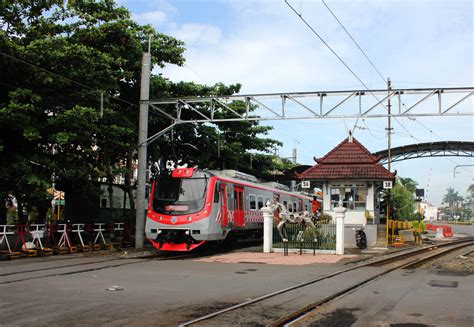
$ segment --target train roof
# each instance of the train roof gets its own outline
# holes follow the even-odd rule
[[[294,192],[290,190],[287,186],[279,183],[273,182],[263,182],[258,180],[255,176],[233,170],[202,170],[203,172],[207,172],[213,175],[236,183],[254,187],[259,188],[263,188],[279,193],[285,193],[290,195],[294,195],[311,199],[311,197],[305,194],[298,192]]]

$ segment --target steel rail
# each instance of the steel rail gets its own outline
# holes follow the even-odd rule
[[[119,264],[103,266],[103,267],[90,268],[72,271],[71,272],[55,273],[47,275],[33,276],[33,277],[17,279],[9,281],[0,282],[0,285],[7,284],[15,283],[19,282],[32,280],[51,277],[62,276],[70,275],[87,272],[93,271],[97,271],[105,269],[118,267],[128,265],[146,262],[153,260],[154,259],[144,259],[140,260],[139,258],[139,261],[130,262]]]
[[[9,273],[0,274],[0,277],[16,275],[36,272],[80,266],[98,264],[106,262],[131,260],[135,260],[137,261],[94,268],[89,268],[61,273],[55,273],[12,280],[4,282],[0,282],[0,285],[23,281],[57,276],[70,275],[79,273],[123,266],[138,263],[153,261],[158,261],[177,260],[191,258],[189,259],[209,256],[227,251],[228,250],[233,250],[240,247],[231,247],[228,249],[211,250],[207,252],[198,253],[192,252],[181,254],[172,254],[168,256],[159,256],[165,253],[146,255],[134,258],[119,258],[103,260],[100,260],[92,262],[79,263],[34,269],[27,270]],[[67,258],[55,259],[61,261],[65,260],[80,259],[85,257],[74,257],[72,258]]]
[[[412,260],[412,261],[390,268],[383,272],[377,274],[360,282],[313,303],[310,304],[268,325],[272,327],[289,326],[308,317],[308,315],[314,313],[315,310],[322,305],[341,297],[348,293],[358,289],[398,269],[413,268],[425,262],[444,255],[464,247],[474,245],[473,240],[461,244],[457,244],[443,251],[438,252],[428,256]]]
[[[365,263],[341,270],[298,284],[263,295],[254,299],[249,300],[229,307],[185,322],[180,323],[179,326],[189,326],[193,324],[207,320],[228,312],[245,307],[250,305],[284,293],[313,284],[317,282],[331,278],[335,276],[361,268],[371,266],[375,264],[388,263],[405,258],[405,257],[424,252],[437,248],[449,246],[455,244],[464,243],[474,241],[470,237],[469,239],[450,242],[442,244],[429,246],[421,249],[400,253],[396,255]]]
[[[42,271],[55,269],[66,268],[83,265],[87,265],[106,262],[114,261],[119,260],[124,260],[122,259],[108,259],[106,260],[101,260],[89,262],[72,264],[70,265],[65,265],[59,266],[49,267],[34,269],[27,270],[0,274],[0,277],[13,275],[17,275],[27,273]],[[67,258],[70,259],[82,259],[79,257],[75,257],[73,258]]]

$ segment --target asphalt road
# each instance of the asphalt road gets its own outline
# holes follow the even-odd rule
[[[324,307],[310,320],[300,324],[302,326],[413,326],[464,326],[469,327],[474,326],[474,276],[433,269],[431,270],[418,269],[394,271],[385,277],[341,298],[336,302]]]
[[[93,271],[70,274],[73,271],[84,267],[60,268],[61,275],[24,280],[28,277],[38,277],[39,272],[21,273],[22,281],[5,284],[1,283],[18,277],[14,275],[0,276],[0,325],[5,326],[60,326],[68,325],[79,326],[143,326],[148,325],[174,326],[179,322],[219,308],[226,307],[269,292],[292,285],[296,282],[308,280],[341,269],[340,265],[277,266],[261,264],[231,264],[196,262],[189,260],[173,260],[165,261],[151,260],[129,264],[130,260],[126,260],[127,265]],[[120,286],[124,290],[116,291],[105,290],[112,286]],[[94,267],[105,263],[93,263]],[[27,269],[22,264],[21,269]],[[13,270],[10,266],[9,273]]]
[[[448,224],[451,228],[453,232],[454,233],[459,234],[463,234],[467,235],[474,236],[474,225],[462,225],[452,224]]]
[[[342,269],[342,264],[315,264],[300,266],[273,265],[257,263],[233,263],[199,262],[193,260],[119,259],[115,257],[104,256],[91,258],[72,257],[68,260],[61,257],[27,259],[0,263],[0,326],[150,326],[175,326],[179,323],[262,295]],[[396,271],[341,299],[328,307],[312,322],[310,326],[368,326],[380,323],[404,324],[413,323],[434,324],[438,326],[474,326],[473,311],[474,277],[435,270],[418,269],[411,271]],[[373,274],[374,268],[356,272],[349,278],[345,274],[330,283],[305,293],[304,297],[294,296],[292,304],[285,304],[287,308],[294,309],[294,305],[312,298],[324,297],[356,279]],[[232,319],[222,321],[232,326],[237,321],[254,326],[266,322],[253,319]],[[279,304],[269,301],[270,305],[260,307],[267,312],[266,320],[271,321],[273,311]],[[457,284],[456,287],[438,286],[436,282],[446,285]],[[106,290],[113,286],[119,286],[119,290]],[[57,269],[38,270],[39,269],[61,267]]]

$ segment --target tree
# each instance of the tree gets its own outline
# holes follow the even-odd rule
[[[141,54],[147,47],[148,35],[153,34],[153,63],[162,66],[166,63],[182,64],[184,48],[182,42],[154,31],[150,26],[141,26],[130,20],[130,14],[124,7],[117,7],[113,1],[105,0],[94,2],[77,1],[3,2],[0,6],[0,44],[1,50],[0,69],[3,81],[9,87],[0,89],[0,133],[1,177],[0,194],[3,199],[10,193],[16,197],[20,205],[33,202],[32,194],[44,193],[54,171],[57,182],[67,189],[89,191],[90,181],[103,173],[110,179],[116,167],[129,167],[135,147],[136,105],[138,96]],[[99,106],[101,92],[104,96],[105,110],[101,117]],[[117,103],[114,98],[126,99]],[[128,164],[117,165],[122,161]]]
[[[474,184],[471,184],[468,188],[466,192],[467,192],[467,196],[470,200],[471,199],[474,197]]]
[[[411,220],[415,218],[416,208],[415,196],[414,196],[416,188],[417,182],[410,178],[398,178],[395,183],[394,187],[389,191],[391,192],[386,191],[383,196],[384,202],[389,204],[391,214],[397,219],[404,220]]]
[[[65,191],[74,191],[86,194],[97,191],[90,182],[98,177],[105,177],[110,185],[118,172],[126,175],[124,188],[132,200],[131,171],[136,152],[140,73],[142,52],[147,49],[150,34],[152,63],[160,68],[169,63],[179,65],[184,63],[184,43],[172,37],[161,34],[148,25],[141,26],[131,20],[127,9],[116,5],[113,0],[87,1],[67,1],[53,0],[36,2],[20,1],[1,2],[0,7],[0,71],[2,75],[0,97],[0,223],[5,221],[4,199],[14,194],[21,206],[37,205],[47,197],[46,191],[52,180]],[[219,168],[224,157],[228,165],[243,170],[250,161],[249,151],[264,152],[252,157],[254,167],[268,167],[272,157],[267,153],[278,141],[258,138],[268,132],[268,128],[254,123],[234,123],[223,127],[205,124],[197,125],[180,125],[149,147],[149,161],[154,162],[160,158],[181,158],[204,167]],[[240,84],[205,86],[193,83],[173,83],[158,74],[151,77],[151,98],[188,96],[229,95],[240,90]],[[149,133],[160,130],[169,125],[169,120],[150,112]],[[244,103],[234,103],[234,109],[243,112]],[[103,113],[100,107],[101,94],[104,100]],[[216,114],[224,116],[229,114],[221,110]],[[210,108],[202,107],[203,111],[208,112]]]
[[[414,194],[416,191],[418,184],[418,182],[417,182],[411,178],[405,178],[399,177],[398,180],[400,183],[402,185],[409,191]]]
[[[455,189],[450,187],[446,190],[447,192],[442,199],[443,203],[448,204],[448,207],[451,208],[455,206],[457,206],[457,204],[463,201],[463,197],[459,195],[458,191],[455,191]]]

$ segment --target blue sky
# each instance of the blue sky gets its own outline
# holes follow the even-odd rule
[[[151,24],[160,32],[174,36],[186,42],[185,67],[168,66],[158,72],[175,81],[183,80],[211,84],[218,82],[243,84],[242,93],[336,90],[364,88],[357,80],[309,30],[282,0],[266,1],[151,1],[121,0],[121,4],[128,8],[137,22]],[[472,1],[344,1],[326,0],[327,4],[336,14],[384,76],[392,79],[394,88],[402,87],[473,86],[474,73],[473,58],[474,35],[473,30],[474,5]],[[356,121],[335,120],[293,121],[270,123],[274,128],[270,136],[283,142],[284,146],[278,151],[282,157],[289,157],[294,146],[298,149],[298,161],[303,164],[314,164],[313,156],[321,157],[346,137],[345,123],[351,128]],[[464,196],[468,185],[474,183],[474,168],[456,169],[459,173],[453,179],[453,168],[459,164],[474,164],[472,159],[454,157],[410,160],[392,164],[400,176],[414,178],[427,192],[429,202],[439,205],[447,187],[454,187]],[[293,0],[289,1],[312,25],[370,88],[384,88],[382,80],[361,54],[320,1]],[[408,136],[403,128],[395,121],[392,146],[443,140],[474,141],[474,121],[473,117],[443,118],[399,119],[413,137]],[[356,125],[370,129],[355,129],[355,137],[372,152],[387,148],[387,141],[385,133],[386,119],[370,119]],[[474,102],[473,98],[462,105],[472,110]]]

